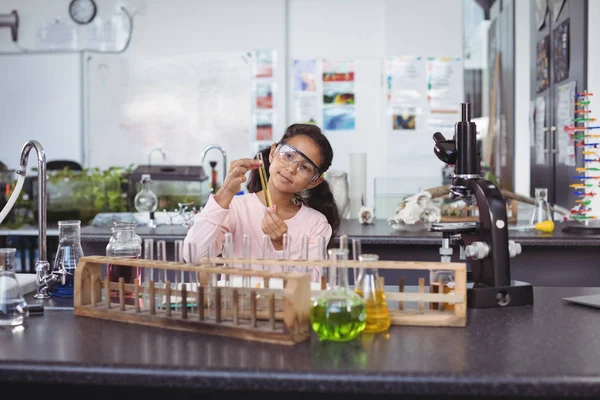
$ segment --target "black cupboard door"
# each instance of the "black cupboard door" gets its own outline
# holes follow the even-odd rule
[[[531,99],[535,106],[542,98],[545,105],[543,123],[541,127],[536,124],[541,118],[536,114],[534,118],[534,130],[542,129],[543,138],[534,133],[533,137],[534,141],[531,146],[530,171],[530,191],[533,198],[536,188],[548,188],[548,199],[551,203],[555,203],[555,154],[551,151],[552,139],[550,134],[551,108],[551,90],[549,78],[550,72],[550,39],[551,33],[550,16],[546,6],[543,28],[539,29],[540,23],[536,18],[536,9],[532,14],[530,26],[531,34],[531,69],[532,73],[531,80]],[[538,113],[539,109],[535,108]]]
[[[551,22],[553,33],[551,37],[557,38],[559,33],[568,32],[568,66],[565,70],[564,54],[560,55],[555,46],[551,46],[550,79],[553,99],[552,108],[552,117],[550,129],[553,135],[553,150],[556,154],[559,141],[558,135],[567,135],[564,131],[564,121],[558,121],[558,105],[557,96],[559,92],[559,87],[570,82],[575,82],[575,92],[581,92],[587,89],[587,14],[588,0],[566,0],[557,20],[553,17]],[[573,183],[581,183],[572,177],[581,174],[576,171],[576,167],[583,167],[582,156],[582,147],[575,147],[575,166],[569,166],[562,162],[556,156],[555,175],[555,200],[558,205],[568,208],[574,207],[577,196],[573,194],[573,189],[568,186]],[[594,106],[594,97],[590,97],[592,109]]]
[[[558,153],[559,135],[565,135],[563,122],[557,120],[557,96],[559,87],[570,82],[575,82],[576,93],[587,89],[587,46],[588,0],[565,0],[557,19],[549,7],[544,20],[544,25],[540,30],[536,19],[535,10],[532,14],[531,32],[532,50],[531,100],[535,102],[541,96],[545,102],[545,116],[543,130],[544,134],[543,143],[532,143],[531,152],[531,196],[533,196],[536,187],[548,187],[548,197],[551,202],[567,208],[574,206],[577,198],[569,184],[580,182],[572,178],[578,174],[576,168],[583,165],[581,147],[576,147],[576,166],[570,166],[559,160]],[[564,24],[568,24],[568,66],[565,70],[564,57],[557,53],[553,44],[554,34],[564,30]],[[539,163],[536,154],[536,146],[543,146],[543,162]],[[542,49],[546,46],[547,56],[542,55],[537,46]],[[547,71],[542,68],[544,57],[547,57]],[[547,75],[547,86],[542,83],[544,75]]]

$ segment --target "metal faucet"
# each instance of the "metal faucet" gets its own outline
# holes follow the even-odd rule
[[[201,162],[202,166],[204,166],[204,163],[206,155],[210,150],[215,149],[219,150],[221,152],[223,160],[223,177],[227,176],[226,175],[227,169],[227,160],[226,153],[222,147],[218,145],[209,145],[203,150]]]
[[[151,158],[152,154],[156,151],[159,151],[162,155],[163,161],[167,160],[166,159],[166,154],[162,148],[153,148],[148,154],[148,165],[150,168],[151,162]]]
[[[36,281],[38,285],[38,292],[34,297],[37,299],[45,299],[50,297],[48,290],[56,283],[61,282],[61,277],[50,272],[50,265],[47,259],[47,235],[46,231],[47,225],[47,197],[46,184],[47,180],[46,169],[46,159],[44,149],[38,141],[34,140],[27,141],[21,150],[20,165],[21,169],[15,173],[26,176],[29,154],[32,148],[36,150],[38,161],[38,204],[39,254],[40,258],[37,262],[35,267],[36,275]]]

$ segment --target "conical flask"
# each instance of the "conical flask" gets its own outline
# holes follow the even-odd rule
[[[366,267],[361,269],[357,282],[355,286],[355,291],[364,299],[366,306],[366,325],[364,331],[373,333],[378,332],[383,332],[387,331],[391,323],[387,304],[384,292],[384,288],[379,277],[377,268]],[[379,257],[375,254],[362,254],[358,257],[361,262],[368,263],[378,262]]]
[[[553,221],[553,217],[548,203],[548,192],[547,188],[535,188],[535,202],[534,209],[531,216],[530,221],[530,225],[534,226],[538,223],[540,223],[548,220]]]
[[[53,270],[53,274],[60,278],[57,284],[52,287],[50,291],[51,295],[57,297],[73,297],[73,283],[75,271],[79,258],[83,256],[83,252],[80,240],[80,230],[81,222],[77,220],[58,221],[59,231],[59,244],[54,263]]]
[[[331,288],[324,291],[314,299],[311,309],[311,327],[321,340],[342,342],[354,339],[364,330],[366,323],[365,301],[349,287],[348,278],[348,267],[341,267],[348,259],[348,249],[329,249],[329,257],[331,264],[330,269],[335,279]]]

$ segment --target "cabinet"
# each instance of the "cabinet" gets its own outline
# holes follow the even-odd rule
[[[531,83],[530,94],[533,107],[539,99],[543,99],[545,106],[544,118],[534,118],[534,133],[538,127],[543,135],[532,134],[530,180],[531,196],[534,197],[535,188],[540,187],[548,188],[548,198],[550,202],[568,208],[575,204],[576,196],[572,194],[569,185],[574,182],[573,176],[577,175],[576,166],[570,166],[559,158],[559,135],[565,135],[563,122],[558,122],[557,105],[557,96],[559,87],[570,82],[575,82],[575,92],[581,92],[587,88],[587,48],[588,0],[564,0],[566,1],[537,0],[533,6],[530,23],[531,35]],[[554,38],[559,39],[558,34],[566,20],[568,25],[567,51],[568,68],[560,69],[569,72],[563,80],[557,80],[555,76],[555,68],[559,68],[560,55],[553,44]],[[581,166],[581,149],[575,146],[575,164]],[[547,71],[547,84],[540,84],[544,69]],[[545,8],[544,24],[540,27],[542,19],[536,17]],[[556,17],[556,8],[562,4],[562,8]],[[537,49],[545,49],[546,56]],[[541,67],[547,63],[547,68]]]

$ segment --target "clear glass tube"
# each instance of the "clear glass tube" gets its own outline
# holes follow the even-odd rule
[[[354,261],[358,261],[362,253],[361,241],[357,238],[353,238],[352,241],[352,249],[353,259]],[[357,268],[353,268],[353,282],[356,288],[359,272],[361,272],[357,270]]]
[[[289,234],[288,233],[284,233],[282,237],[283,253],[283,259],[285,260],[289,260],[290,258],[291,238]],[[289,266],[284,268],[285,273],[290,271],[290,267]]]
[[[154,279],[154,268],[144,268],[144,272],[143,276],[144,282],[144,299],[143,306],[144,304],[144,309],[148,310],[150,305],[149,296],[149,286],[150,282]],[[143,240],[144,246],[143,258],[146,260],[154,260],[154,238],[147,238]]]
[[[348,249],[348,236],[346,235],[341,235],[339,238],[339,248],[342,249]]]
[[[262,256],[263,260],[267,260],[272,258],[271,255],[271,241],[269,235],[265,234],[262,237]],[[270,268],[265,264],[263,264],[263,270],[267,270]]]
[[[319,252],[319,256],[321,260],[327,260],[328,258],[327,243],[327,238],[324,236],[319,236],[318,240]],[[329,267],[325,267],[321,270],[318,271],[321,276],[325,276],[326,282],[328,285],[329,281]]]
[[[301,240],[301,252],[300,259],[306,261],[308,260],[309,249],[308,246],[309,241],[307,235],[302,235]],[[307,266],[303,268],[305,273],[309,272],[309,267]]]
[[[245,260],[242,266],[243,269],[251,269],[251,262],[249,261],[251,258],[251,237],[247,234],[243,234],[242,251],[242,258]],[[244,275],[242,281],[242,285],[245,289],[250,287],[250,277]]]
[[[222,256],[225,260],[229,259],[229,260],[233,258],[234,250],[233,238],[232,233],[228,232],[224,234],[224,238]],[[230,285],[230,275],[225,275],[224,277],[225,285],[228,286]],[[232,268],[233,266],[231,262],[227,262],[222,265],[226,268]]]

